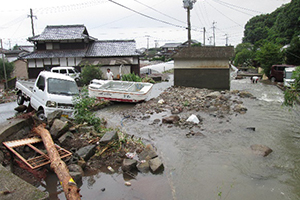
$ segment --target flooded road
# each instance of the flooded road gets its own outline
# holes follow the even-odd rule
[[[107,118],[109,125],[113,127],[118,126],[130,134],[144,138],[149,142],[155,145],[164,163],[165,169],[163,175],[139,175],[130,188],[124,187],[119,188],[112,186],[114,193],[114,199],[226,199],[242,199],[247,200],[258,199],[275,200],[277,199],[300,199],[300,190],[298,186],[300,182],[299,172],[300,168],[300,131],[299,127],[300,123],[299,106],[295,111],[281,106],[283,99],[282,91],[275,86],[260,83],[256,84],[251,84],[249,79],[231,81],[231,90],[244,90],[252,93],[258,99],[243,99],[244,104],[249,110],[243,115],[230,115],[228,120],[223,120],[205,113],[185,113],[186,115],[193,114],[198,114],[204,118],[203,125],[199,130],[207,137],[197,137],[187,138],[185,134],[189,131],[175,127],[171,127],[156,125],[150,125],[155,118],[159,118],[170,113],[155,114],[148,119],[136,122],[129,119],[123,119],[118,113],[126,113],[126,109],[131,109],[132,104],[116,104],[112,107],[97,112],[98,116]],[[266,157],[258,157],[251,152],[250,148],[251,144],[263,144],[273,149],[273,153]],[[122,184],[124,180],[118,178],[122,175],[110,175],[115,182]],[[107,175],[99,174],[95,181],[103,183]],[[254,127],[255,131],[247,129],[247,127]],[[108,183],[102,187],[110,187]]]

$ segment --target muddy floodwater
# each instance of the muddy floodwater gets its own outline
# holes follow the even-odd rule
[[[198,114],[204,119],[201,127],[197,131],[201,131],[205,136],[185,137],[189,130],[177,127],[158,124],[152,124],[153,120],[171,114],[166,112],[154,114],[149,118],[141,120],[133,120],[129,118],[123,118],[124,114],[135,105],[118,103],[97,112],[97,116],[107,118],[109,127],[118,127],[130,134],[139,137],[144,138],[146,143],[150,143],[154,145],[164,164],[164,172],[156,175],[139,173],[135,179],[129,179],[121,173],[106,174],[100,173],[84,177],[81,189],[82,199],[129,200],[153,200],[166,199],[183,200],[187,199],[194,200],[202,199],[207,200],[223,199],[238,200],[253,200],[262,199],[267,200],[300,199],[300,108],[289,109],[281,106],[283,99],[283,92],[274,85],[260,83],[252,85],[249,79],[242,80],[232,80],[231,85],[231,90],[244,90],[253,94],[257,99],[244,98],[243,101],[248,110],[245,114],[234,114],[221,119],[207,113],[198,112],[184,113],[184,115]],[[268,157],[261,157],[253,154],[250,148],[251,144],[263,144],[274,150]],[[155,85],[152,96],[157,97],[162,90],[173,83],[169,82]],[[64,193],[57,193],[51,199],[64,199]],[[124,185],[125,180],[132,182],[130,187]]]

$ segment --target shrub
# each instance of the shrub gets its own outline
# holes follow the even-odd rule
[[[83,87],[81,91],[81,92],[80,96],[76,96],[73,98],[74,108],[75,109],[74,116],[76,122],[79,123],[86,123],[95,127],[95,130],[99,132],[101,131],[101,119],[95,116],[95,113],[93,113],[91,108],[97,100],[95,99],[97,98],[92,98],[88,96],[88,91],[87,87]]]
[[[124,74],[122,77],[122,81],[129,81],[138,82],[142,82],[142,78],[137,75],[133,74],[135,73],[131,73],[129,74]]]
[[[91,80],[96,79],[100,79],[102,78],[102,74],[103,74],[99,67],[98,66],[90,65],[86,65],[82,68],[81,72],[81,76],[80,74],[82,84],[87,85],[89,84]]]

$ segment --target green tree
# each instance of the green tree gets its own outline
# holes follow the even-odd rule
[[[295,36],[292,40],[290,44],[290,47],[287,48],[286,53],[286,62],[287,64],[296,65],[296,66],[300,65],[300,38],[299,36]]]
[[[296,80],[295,81],[292,85],[291,83],[291,88],[287,88],[284,93],[284,105],[293,107],[296,103],[297,102],[299,102],[300,96],[300,92],[299,94],[300,88],[300,67],[297,67],[295,71],[293,73],[292,78]]]
[[[96,79],[100,79],[102,78],[102,74],[103,74],[101,70],[100,71],[100,67],[92,65],[86,65],[82,68],[80,76],[82,84],[87,85],[89,84],[91,80]]]
[[[12,50],[19,50],[19,48],[18,44],[15,44]]]
[[[10,79],[13,71],[14,69],[14,64],[12,63],[8,63],[10,62],[5,61],[5,67],[7,78],[8,79]],[[0,61],[0,80],[6,79],[5,78],[3,65],[3,61],[1,58]]]
[[[251,66],[253,65],[253,61],[255,57],[255,53],[254,46],[250,43],[242,43],[238,45],[237,45],[235,49],[235,53],[234,62],[235,66],[251,65]]]
[[[283,53],[281,50],[281,46],[273,43],[270,43],[266,42],[256,53],[256,60],[259,61],[260,65],[263,69],[266,76],[269,76],[270,72],[271,66],[275,64],[282,64],[283,62]]]

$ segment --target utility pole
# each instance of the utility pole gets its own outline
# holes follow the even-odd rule
[[[187,26],[188,34],[188,47],[191,47],[191,29],[190,14],[190,10],[194,9],[193,8],[193,4],[197,1],[195,0],[183,0],[184,8],[187,9],[187,24],[188,28]]]
[[[215,46],[215,27],[216,29],[215,25],[216,23],[217,22],[213,21],[213,28],[212,26],[213,30],[213,46]]]
[[[149,47],[149,39],[150,35],[145,35],[146,38],[147,36],[147,50],[146,55],[148,55]]]
[[[8,89],[8,86],[7,77],[5,64],[4,55],[3,46],[2,39],[0,39],[1,43],[1,50],[2,58],[3,66],[5,81],[6,85],[6,89]]]
[[[205,46],[205,39],[206,31],[205,27],[203,27],[203,46]]]
[[[30,15],[27,16],[31,18],[32,35],[35,36],[34,29],[34,27],[33,18],[37,19],[37,17],[33,15],[33,12],[31,8],[30,11]]]
[[[225,34],[226,42],[226,46],[228,46],[228,34]]]
[[[190,7],[188,7],[187,10],[187,22],[188,28],[187,26],[188,32],[188,47],[191,47],[191,30],[190,15]]]

